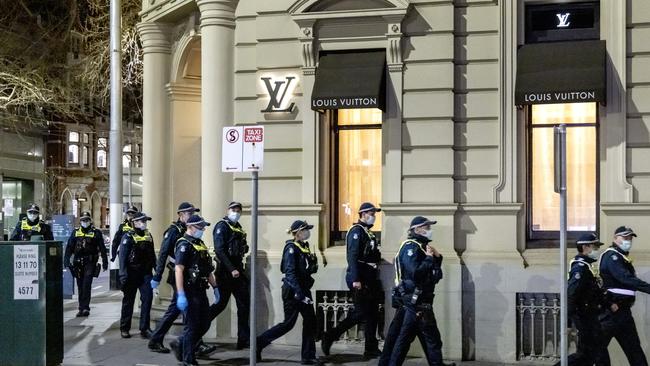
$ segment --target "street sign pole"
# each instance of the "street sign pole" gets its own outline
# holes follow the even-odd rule
[[[251,263],[250,310],[250,351],[249,360],[251,366],[256,365],[257,346],[256,341],[257,328],[256,323],[256,307],[257,269],[256,262],[258,242],[258,171],[252,171],[252,202],[251,215],[252,225],[251,232],[252,236],[251,249]]]
[[[567,196],[566,175],[566,126],[563,124],[554,128],[554,166],[555,172],[554,176],[555,184],[555,192],[560,194],[560,281],[561,285],[560,302],[560,310],[561,314],[560,321],[561,336],[560,341],[560,348],[561,366],[568,366],[567,359],[568,345],[567,336],[568,338],[567,320],[567,301],[568,301],[566,276],[567,270],[567,204],[566,200]]]

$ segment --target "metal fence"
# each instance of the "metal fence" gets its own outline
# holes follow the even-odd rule
[[[318,330],[318,338],[319,340],[324,332],[335,327],[353,311],[354,305],[351,291],[341,290],[333,290],[331,291],[316,291]],[[340,341],[347,343],[360,343],[364,341],[364,324],[359,324],[344,333]],[[377,337],[380,341],[384,339],[383,331],[384,327],[384,305],[379,303],[379,318],[377,330]]]
[[[525,361],[543,361],[554,362],[560,359],[560,304],[559,293],[517,293],[517,350],[518,360]],[[576,331],[572,328],[569,332],[569,352],[575,349]]]

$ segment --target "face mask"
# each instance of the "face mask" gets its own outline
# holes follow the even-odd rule
[[[38,218],[38,214],[36,214],[28,213],[27,216],[28,220],[31,221],[36,221]]]
[[[428,240],[432,240],[433,235],[433,231],[431,230],[426,230],[424,233],[424,235]]]
[[[204,231],[205,230],[196,230],[192,235],[193,237],[197,239],[201,239],[203,235]]]
[[[618,246],[624,251],[629,252],[632,246],[632,241],[630,240],[622,240],[620,245]]]
[[[310,237],[310,231],[303,231],[301,235],[300,234],[301,238],[301,241],[305,241],[309,239]]]
[[[374,216],[368,216],[366,220],[366,224],[371,225],[373,225],[375,223],[376,217]]]
[[[144,230],[148,227],[147,226],[146,222],[144,222],[138,221],[134,223],[135,228],[142,230]]]
[[[595,260],[599,259],[600,253],[600,251],[596,249],[594,249],[587,255],[588,257]]]
[[[237,223],[241,216],[241,213],[234,211],[229,211],[228,214],[228,219],[231,221]]]
[[[90,227],[91,223],[90,221],[81,221],[81,226],[82,228],[86,228]]]

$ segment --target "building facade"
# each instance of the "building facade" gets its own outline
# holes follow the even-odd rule
[[[335,291],[343,291],[346,260],[342,239],[362,201],[378,202],[383,209],[376,229],[380,235],[385,262],[381,271],[389,304],[393,259],[413,215],[435,217],[434,242],[444,256],[444,277],[437,291],[435,305],[446,357],[504,362],[553,360],[557,352],[557,294],[561,279],[557,238],[558,197],[553,191],[552,126],[567,123],[570,239],[582,232],[596,232],[607,243],[617,225],[630,225],[640,236],[633,252],[640,277],[650,279],[650,250],[645,244],[650,232],[644,223],[650,210],[650,55],[650,6],[643,0],[560,1],[430,0],[144,0],[139,30],[144,50],[143,177],[143,209],[154,217],[152,232],[159,239],[181,200],[197,203],[212,223],[221,218],[230,199],[251,203],[251,174],[220,172],[222,128],[234,125],[263,125],[265,129],[265,164],[260,176],[259,294],[261,298],[260,331],[282,318],[279,263],[288,225],[297,217],[314,224],[321,268],[314,287],[319,301]],[[643,345],[650,337],[650,323],[644,319],[648,300],[641,294],[634,309]],[[233,312],[220,316],[216,330],[220,336],[234,334]],[[298,343],[298,331],[284,337],[287,343]],[[621,359],[620,347],[611,345],[612,359]],[[393,315],[386,305],[386,320]],[[242,223],[249,228],[250,216]]]

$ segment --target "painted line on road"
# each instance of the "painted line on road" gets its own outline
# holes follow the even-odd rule
[[[104,286],[97,286],[92,288],[94,289],[92,290],[96,290],[103,287]]]

